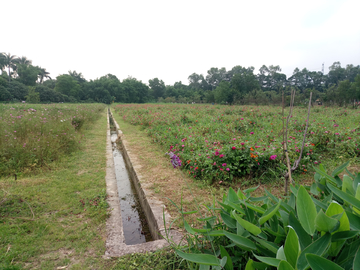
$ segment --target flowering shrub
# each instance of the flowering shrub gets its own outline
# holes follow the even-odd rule
[[[254,106],[234,106],[188,105],[172,104],[168,105],[140,104],[113,105],[115,110],[126,121],[132,124],[141,126],[151,138],[153,142],[162,145],[165,151],[171,148],[171,152],[180,158],[182,162],[181,168],[194,178],[214,180],[230,180],[246,175],[278,174],[287,169],[282,160],[283,153],[282,116],[280,107]],[[345,157],[353,157],[359,155],[360,132],[359,127],[359,112],[354,110],[347,113],[346,117],[341,112],[345,109],[322,108],[317,112],[311,113],[308,130],[299,172],[306,173],[308,166],[321,162],[321,156],[327,153],[338,152]],[[289,123],[287,147],[291,162],[298,159],[301,149],[306,122],[307,111],[302,108],[295,108]]]

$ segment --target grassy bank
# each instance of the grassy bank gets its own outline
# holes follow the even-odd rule
[[[106,235],[105,226],[107,215],[105,184],[105,171],[106,161],[105,154],[106,132],[106,118],[105,109],[101,113],[101,118],[91,125],[84,127],[85,138],[81,149],[61,158],[44,172],[40,172],[35,176],[21,177],[16,180],[12,177],[0,178],[1,200],[3,200],[0,210],[0,269],[15,269],[23,267],[27,269],[54,269],[58,267],[69,266],[73,269],[106,269],[107,262],[102,259],[105,250],[104,243]]]

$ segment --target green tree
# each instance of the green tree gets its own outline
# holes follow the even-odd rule
[[[1,76],[0,77],[0,101],[9,101],[13,99],[13,97],[9,91],[8,90],[8,83],[6,79]]]
[[[256,89],[260,89],[260,85],[256,77],[253,72],[254,71],[254,67],[246,68],[239,66],[235,66],[232,70],[233,75],[231,79],[231,85],[234,90],[235,98],[236,100],[240,100],[244,98],[245,95],[251,91]]]
[[[66,96],[76,98],[74,99],[79,100],[79,93],[81,89],[81,88],[76,79],[75,79],[71,76],[67,74],[62,74],[64,75],[61,75],[56,78],[56,82],[55,91],[56,91]]]
[[[3,72],[6,66],[5,65],[5,57],[4,53],[0,53],[0,70],[2,75],[3,73]]]
[[[40,94],[37,92],[36,92],[34,87],[29,87],[28,95],[26,97],[26,101],[29,103],[40,103]]]
[[[3,65],[8,68],[8,73],[9,81],[10,83],[12,73],[11,70],[11,68],[14,72],[16,70],[17,56],[13,55],[12,56],[9,52],[8,54],[4,53],[3,54]]]
[[[334,85],[338,85],[339,82],[345,80],[346,76],[345,73],[345,69],[341,67],[341,63],[339,62],[334,62],[329,68],[329,72],[327,76],[327,86]]]
[[[32,63],[32,61],[28,59],[24,56],[20,57],[22,58],[18,58],[16,62],[19,64],[26,65],[31,65]]]
[[[42,84],[45,77],[46,78],[51,80],[51,77],[49,75],[50,73],[45,70],[47,69],[39,67],[38,70],[38,75],[39,83]]]
[[[216,102],[219,103],[229,103],[231,104],[234,100],[234,92],[229,82],[223,81],[219,83],[219,84],[214,91],[214,97]]]
[[[26,95],[28,94],[28,87],[26,86],[22,83],[18,81],[14,80],[9,85],[8,90],[15,100],[22,101],[26,99]]]
[[[226,70],[224,67],[220,69],[216,68],[209,68],[211,69],[207,71],[206,81],[211,87],[211,89],[215,89],[220,83],[222,81],[226,78]]]
[[[39,69],[38,67],[35,67],[31,65],[23,64],[17,64],[17,76],[16,80],[28,86],[35,86],[38,77]]]
[[[150,80],[152,79],[149,80],[149,85],[153,92],[154,97],[156,100],[160,97],[164,97],[165,89],[165,85],[163,81],[158,79],[159,78],[153,78],[155,79]]]

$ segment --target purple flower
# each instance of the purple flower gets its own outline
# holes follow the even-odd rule
[[[170,160],[172,165],[173,165],[174,168],[179,167],[181,166],[181,162],[180,158],[173,153],[171,152],[165,154],[169,155],[171,160]]]
[[[230,169],[228,168],[225,169],[228,171],[230,171]]]
[[[225,163],[223,163],[222,166],[224,167],[228,164]]]
[[[253,135],[254,133],[255,132],[250,132],[250,135]]]

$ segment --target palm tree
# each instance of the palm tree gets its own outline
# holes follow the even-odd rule
[[[10,55],[10,53],[6,54],[7,53],[3,53],[4,57],[4,66],[7,67],[8,67],[9,82],[10,82],[11,74],[10,70],[11,68],[14,72],[16,69],[16,64],[18,60],[17,56],[13,55]]]
[[[40,67],[39,70],[38,76],[40,81],[40,85],[42,83],[44,78],[49,78],[51,81],[51,77],[49,75],[50,73],[46,71],[46,69]]]
[[[17,63],[27,65],[27,66],[32,64],[32,61],[28,59],[24,56],[20,57],[22,58],[18,58],[17,62],[16,60]]]
[[[0,53],[0,70],[2,73],[5,68],[5,57],[4,53]]]

